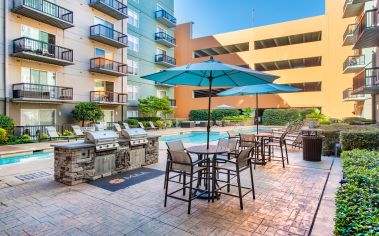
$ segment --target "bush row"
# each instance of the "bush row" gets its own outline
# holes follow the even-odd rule
[[[334,231],[335,235],[379,235],[379,152],[364,150],[352,150],[354,151],[342,152],[342,165],[345,183],[338,189],[336,197],[336,208],[335,227]]]
[[[303,119],[302,114],[299,109],[294,109],[290,108],[292,109],[268,109],[264,110],[263,117],[262,117],[264,126],[265,125],[277,125],[282,126],[286,125],[291,122],[296,121],[302,120]]]
[[[239,116],[241,113],[241,111],[236,109],[232,109],[228,110],[215,110],[211,111],[211,119],[214,120],[221,120],[225,117],[235,116]],[[206,110],[191,110],[189,115],[189,119],[192,121],[206,121],[208,118],[208,111]]]

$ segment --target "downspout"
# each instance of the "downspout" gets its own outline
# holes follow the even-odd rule
[[[7,108],[7,87],[6,89],[7,83],[7,73],[6,69],[7,61],[7,36],[6,32],[7,16],[7,1],[5,0],[3,2],[3,26],[3,46],[4,50],[3,61],[3,81],[4,99],[4,109],[3,113],[4,115],[8,115]]]
[[[124,121],[124,113],[125,105],[122,105],[121,108],[121,121]],[[123,95],[124,91],[124,76],[122,76],[121,86],[122,90],[121,92]],[[121,26],[122,28],[121,32],[124,33],[124,20],[122,18],[121,22]],[[122,64],[124,64],[124,48],[120,49],[122,50]]]

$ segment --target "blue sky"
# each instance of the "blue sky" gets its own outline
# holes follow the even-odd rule
[[[249,28],[253,26],[252,13],[255,8],[254,26],[259,26],[320,15],[324,14],[325,10],[325,0],[175,0],[175,15],[178,19],[178,23],[183,23],[191,21],[195,23],[193,30],[194,37],[198,37],[236,30]]]

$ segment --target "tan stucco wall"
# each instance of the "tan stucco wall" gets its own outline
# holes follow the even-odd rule
[[[127,49],[119,49],[89,39],[89,30],[91,25],[94,25],[94,17],[96,16],[113,23],[117,31],[122,31],[121,21],[96,10],[88,5],[89,1],[85,0],[62,0],[58,1],[59,5],[74,12],[74,27],[64,30],[32,19],[24,16],[13,13],[10,11],[13,5],[13,0],[6,0],[8,3],[7,19],[8,18],[7,42],[9,54],[12,52],[12,43],[14,39],[21,37],[21,25],[26,25],[56,35],[56,45],[73,49],[74,59],[75,65],[67,66],[63,67],[15,58],[8,55],[7,72],[7,95],[10,99],[12,96],[11,88],[13,84],[21,82],[21,67],[28,67],[41,70],[54,71],[57,73],[57,86],[62,86],[73,87],[73,102],[85,101],[90,102],[90,91],[93,91],[95,87],[95,79],[105,80],[115,82],[114,91],[120,93],[127,93],[127,78],[124,76],[124,88],[122,88],[122,77],[117,77],[93,73],[88,72],[90,65],[90,59],[95,57],[95,48],[101,48],[114,54],[113,60],[126,63],[127,53]],[[59,111],[65,111],[61,114],[68,114],[68,116],[63,115],[61,120],[57,119],[57,123],[61,122],[66,123],[70,120],[68,109],[74,105],[51,105],[32,103],[30,104],[13,104],[9,107],[16,108],[26,107],[30,108],[49,107],[54,107]],[[10,116],[19,122],[20,118],[20,114],[19,110],[10,110]],[[121,112],[117,112],[114,120],[121,120]],[[120,107],[111,107],[107,110],[112,110],[119,111]],[[127,23],[125,19],[123,32],[127,32]],[[122,59],[122,50],[124,50],[124,55]]]
[[[293,94],[267,95],[261,96],[259,107],[264,108],[295,107],[321,107],[323,112],[331,117],[341,118],[353,115],[354,107],[354,102],[342,102],[342,94],[344,90],[352,86],[352,74],[342,75],[343,61],[352,54],[351,47],[342,47],[343,35],[348,24],[353,22],[354,18],[342,19],[343,0],[326,0],[326,15],[244,30],[192,39],[191,32],[192,23],[180,25],[176,28],[175,36],[178,42],[175,54],[178,65],[182,65],[209,59],[210,58],[193,58],[193,50],[202,49],[218,46],[249,42],[250,51],[216,56],[215,59],[229,64],[239,65],[248,64],[254,69],[254,64],[257,63],[311,57],[322,56],[322,65],[317,67],[271,71],[267,72],[281,76],[275,83],[290,83],[322,81],[322,92],[305,92]],[[258,40],[311,32],[322,31],[322,41],[264,49],[254,50],[254,41]],[[201,88],[197,87],[176,86],[175,91],[175,97],[178,104],[174,115],[179,118],[187,118],[190,110],[197,109],[207,109],[207,98],[192,98],[192,90]],[[225,104],[239,108],[256,107],[254,96],[241,96],[241,97],[213,98],[212,107]]]

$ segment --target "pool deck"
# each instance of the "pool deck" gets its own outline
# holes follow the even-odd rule
[[[254,201],[250,195],[244,198],[245,209],[240,211],[237,199],[222,195],[220,202],[210,203],[200,200],[194,200],[191,216],[186,213],[186,203],[169,199],[167,208],[163,208],[163,175],[159,177],[113,192],[88,184],[82,184],[70,187],[55,182],[53,176],[54,159],[36,160],[24,163],[0,167],[0,235],[141,235],[323,235],[333,235],[333,219],[335,215],[334,198],[341,176],[340,158],[322,157],[323,162],[303,162],[301,152],[290,152],[290,163],[284,170],[279,163],[274,162],[264,166],[258,166],[254,172],[257,197]],[[147,167],[164,171],[167,152],[165,145],[160,145],[159,163]],[[50,174],[49,176],[25,181],[19,180],[16,176],[38,172],[43,171]],[[242,174],[242,184],[248,184],[249,177],[245,170]]]

